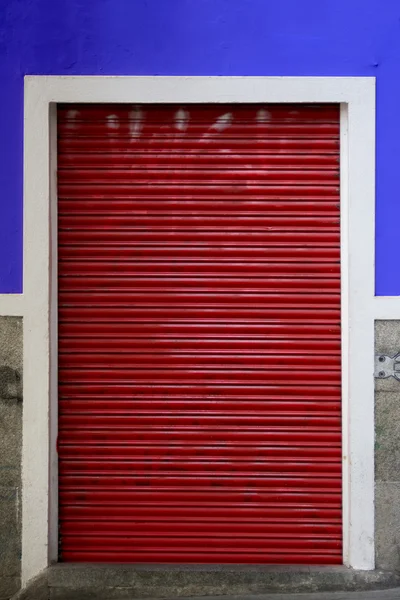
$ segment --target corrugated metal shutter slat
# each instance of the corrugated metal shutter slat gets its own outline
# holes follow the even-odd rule
[[[66,561],[119,562],[269,563],[338,564],[342,562],[339,156],[339,110],[337,106],[184,106],[66,105],[58,108],[59,414],[60,557]]]

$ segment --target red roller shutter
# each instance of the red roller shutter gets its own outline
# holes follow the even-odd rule
[[[58,113],[59,392],[60,556],[64,561],[243,563],[342,563],[339,157],[339,111],[337,106],[180,106],[60,106]]]

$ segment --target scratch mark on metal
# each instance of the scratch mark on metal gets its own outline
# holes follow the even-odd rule
[[[112,114],[112,115],[107,116],[107,127],[109,127],[111,129],[118,129],[119,127],[119,123],[117,115]]]
[[[143,117],[143,112],[140,107],[136,107],[129,112],[129,127],[131,138],[136,138],[140,135],[142,127]]]
[[[175,125],[177,129],[181,131],[185,131],[187,129],[189,118],[189,112],[184,110],[185,109],[180,108],[175,114]]]

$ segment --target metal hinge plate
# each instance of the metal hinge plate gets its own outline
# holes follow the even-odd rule
[[[400,353],[392,357],[380,354],[375,356],[375,372],[374,374],[375,378],[384,379],[384,378],[393,377],[400,381]]]

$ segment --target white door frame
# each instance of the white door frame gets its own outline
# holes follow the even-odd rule
[[[56,103],[341,103],[341,231],[342,299],[343,465],[343,484],[344,564],[352,568],[369,570],[374,568],[374,320],[376,315],[392,318],[390,314],[400,315],[400,303],[396,298],[384,303],[382,299],[374,299],[375,125],[375,78],[205,77],[87,77],[29,76],[25,78],[24,157],[24,291],[13,312],[20,312],[24,320],[24,388],[22,476],[22,579],[24,584],[57,559],[58,536],[57,471],[57,295]],[[0,299],[0,315],[10,309],[10,302],[4,294]]]

